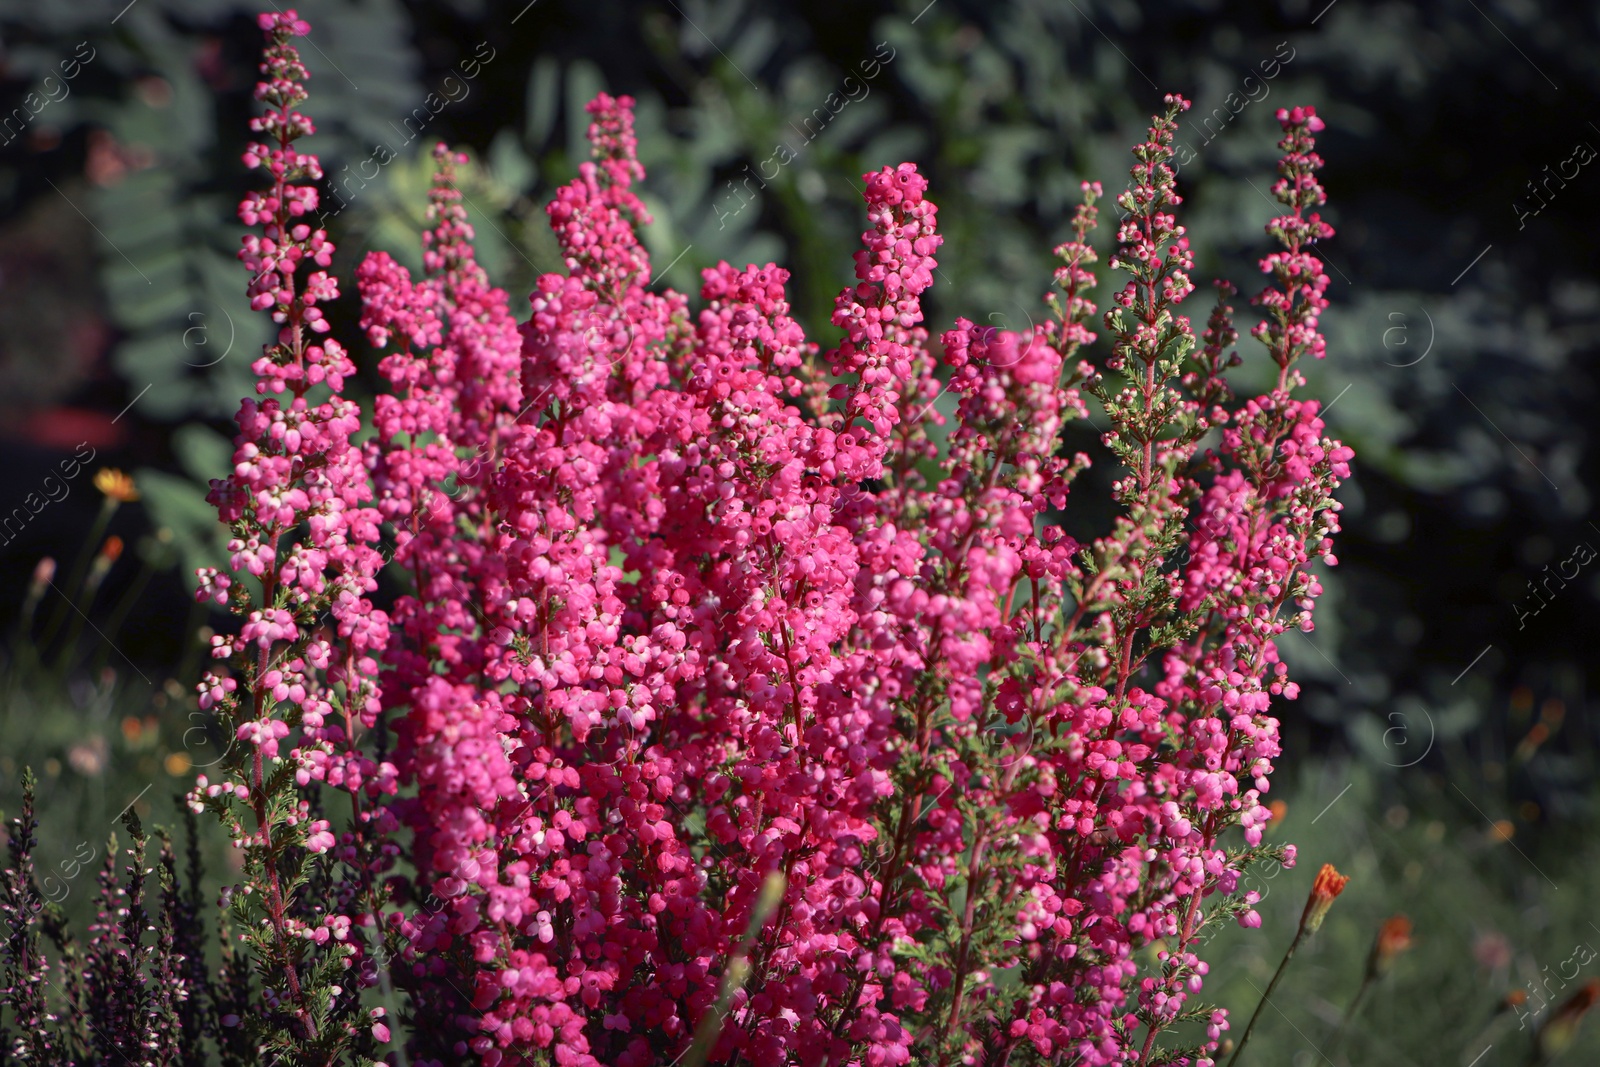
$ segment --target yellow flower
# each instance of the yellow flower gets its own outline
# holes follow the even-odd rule
[[[107,497],[120,503],[130,503],[140,499],[140,494],[132,477],[115,468],[103,468],[94,475],[93,484]]]

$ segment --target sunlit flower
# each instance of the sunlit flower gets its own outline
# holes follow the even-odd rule
[[[321,311],[339,292],[331,242],[318,227],[320,163],[293,143],[310,132],[293,12],[261,16],[270,37],[246,161],[263,180],[239,205],[250,303],[280,327],[253,366],[257,394],[240,405],[231,465],[207,497],[230,531],[227,568],[201,572],[200,599],[234,613],[197,685],[200,708],[220,722],[230,747],[187,796],[190,808],[221,814],[264,920],[247,931],[268,988],[288,990],[272,972],[301,959],[316,982],[276,1001],[309,1023],[338,1002],[338,943],[378,922],[357,882],[414,878],[401,897],[449,901],[448,916],[405,905],[381,917],[412,945],[427,1005],[477,989],[472,1050],[491,1063],[564,1056],[576,1063],[640,1063],[688,1051],[697,1018],[739,1018],[739,1046],[763,1064],[811,1054],[891,1065],[927,1060],[929,1036],[984,1023],[1022,1058],[1071,1056],[1085,1067],[1141,1060],[1128,1021],[1148,1022],[1143,1047],[1184,1018],[1203,983],[1198,904],[1213,892],[1255,905],[1225,834],[1261,846],[1284,701],[1298,696],[1275,642],[1290,629],[1309,630],[1352,452],[1327,436],[1316,401],[1296,399],[1296,359],[1323,356],[1320,202],[1312,112],[1286,110],[1267,294],[1276,388],[1236,402],[1222,379],[1237,334],[1222,303],[1200,347],[1184,308],[1194,261],[1172,158],[1184,98],[1170,95],[1135,151],[1111,265],[1128,276],[1100,316],[1091,239],[1101,187],[1088,185],[1062,257],[1052,322],[1017,331],[961,318],[940,338],[924,317],[942,243],[930,180],[909,162],[863,175],[865,225],[826,340],[811,340],[791,312],[788,270],[723,262],[703,270],[698,303],[654,283],[631,99],[601,93],[587,107],[592,154],[546,208],[563,270],[538,277],[522,324],[476,260],[453,152],[439,146],[418,272],[376,251],[356,270],[362,328],[388,384],[365,410],[342,391],[355,366]],[[1116,520],[1089,546],[1047,523],[1090,458],[1062,451],[1092,395],[1106,412]],[[276,851],[325,854],[346,881],[321,901],[269,866]],[[993,975],[1025,952],[1050,980],[992,996]],[[1324,868],[1300,931],[1315,930],[1346,879]],[[972,897],[1014,940],[977,937],[949,894]],[[371,602],[389,563],[416,579],[387,613]],[[903,951],[908,939],[974,946],[960,963]],[[995,746],[967,742],[997,706],[1010,728]],[[1112,336],[1103,367],[1078,356],[1099,321]],[[392,746],[362,743],[383,715]],[[1209,1012],[1208,1053],[1229,1022]]]
[[[1323,864],[1317,876],[1301,918],[1301,928],[1307,932],[1314,932],[1320,928],[1333,902],[1342,892],[1349,881],[1349,877],[1340,875],[1331,864]]]
[[[131,503],[141,498],[133,477],[116,468],[102,468],[95,473],[92,484],[109,499],[121,503]]]

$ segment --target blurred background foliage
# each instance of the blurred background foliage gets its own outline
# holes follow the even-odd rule
[[[1278,0],[1240,10],[1215,0],[311,0],[299,6],[315,29],[302,51],[312,74],[313,148],[343,195],[329,223],[346,277],[372,247],[417,260],[429,149],[439,138],[468,149],[477,162],[464,186],[484,259],[518,310],[538,274],[560,267],[541,206],[585,156],[583,104],[600,88],[638,98],[640,152],[650,172],[642,193],[656,217],[644,236],[665,285],[698,291],[698,271],[720,259],[790,267],[798,316],[821,339],[862,223],[859,175],[912,159],[930,175],[944,235],[930,329],[946,329],[955,316],[1024,329],[1040,310],[1081,180],[1125,181],[1129,147],[1166,90],[1195,101],[1179,139],[1196,157],[1180,171],[1199,282],[1220,275],[1259,290],[1278,106],[1313,103],[1326,118],[1330,360],[1307,370],[1335,432],[1357,449],[1339,564],[1312,633],[1284,639],[1284,653],[1306,685],[1286,712],[1285,831],[1314,869],[1285,873],[1264,933],[1239,933],[1229,945],[1218,992],[1237,1011],[1252,1000],[1240,983],[1273,964],[1310,874],[1323,859],[1357,872],[1312,961],[1290,979],[1306,992],[1292,1012],[1337,1015],[1339,989],[1385,909],[1411,910],[1419,946],[1393,979],[1410,990],[1368,1010],[1393,1040],[1343,1047],[1370,1062],[1435,1063],[1434,1041],[1471,1030],[1473,1011],[1564,955],[1586,923],[1580,887],[1597,871],[1593,716],[1600,535],[1586,483],[1594,476],[1593,408],[1600,299],[1587,217],[1594,169],[1562,164],[1600,140],[1600,10],[1550,1],[1410,4],[1382,0]],[[136,795],[167,812],[167,799],[219,741],[186,717],[206,619],[190,606],[193,566],[218,561],[221,532],[203,500],[205,480],[222,472],[264,324],[246,310],[233,210],[252,176],[240,165],[259,40],[251,5],[226,0],[0,1],[0,618],[9,637],[0,681],[0,798],[15,807],[16,777],[23,761],[40,767],[47,830],[67,856]],[[1261,1062],[1312,1055],[1321,1023],[1267,1018]],[[2,525],[74,452],[92,459],[64,493],[11,529]],[[133,471],[141,498],[108,512],[90,474],[106,465]],[[1502,936],[1509,962],[1473,972],[1475,938]],[[1081,483],[1081,508],[1113,475],[1103,466]],[[346,337],[358,312],[352,293],[332,311]],[[1324,821],[1310,816],[1349,783]],[[1196,294],[1190,317],[1201,320],[1210,294]]]

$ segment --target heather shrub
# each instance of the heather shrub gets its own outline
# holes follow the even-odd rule
[[[231,535],[229,572],[202,571],[199,596],[240,616],[236,630],[217,637],[198,703],[225,724],[236,745],[188,796],[230,830],[244,873],[223,896],[261,992],[247,1011],[212,1011],[188,1027],[261,1062],[703,1063],[1209,1063],[1228,1015],[1195,999],[1207,970],[1198,944],[1214,923],[1260,924],[1241,874],[1262,856],[1292,864],[1294,849],[1263,844],[1280,702],[1298,695],[1274,643],[1288,628],[1312,629],[1316,560],[1329,563],[1350,450],[1324,436],[1317,401],[1295,399],[1301,357],[1323,358],[1322,203],[1314,110],[1287,108],[1260,321],[1250,329],[1277,369],[1269,393],[1236,397],[1225,373],[1241,360],[1227,282],[1199,335],[1178,308],[1195,290],[1171,161],[1182,97],[1169,96],[1134,155],[1108,266],[1124,276],[1102,316],[1094,297],[1102,187],[1086,183],[1043,323],[1018,333],[962,320],[930,331],[920,299],[938,279],[938,216],[926,181],[909,162],[864,175],[867,225],[827,341],[809,340],[790,314],[787,271],[774,264],[709,268],[698,299],[653,287],[630,100],[601,94],[589,106],[593,157],[547,208],[566,271],[540,276],[523,323],[475,260],[452,152],[440,146],[420,276],[376,251],[356,271],[363,343],[336,341],[322,307],[341,296],[327,233],[317,225],[319,164],[296,145],[310,133],[293,12],[261,16],[268,43],[247,162],[267,179],[240,207],[251,302],[278,330],[254,365],[258,394],[240,405],[233,471],[210,494]],[[1114,463],[1113,522],[1082,544],[1061,530],[1076,478],[1091,462]],[[362,358],[388,383],[366,411],[345,393]],[[1062,431],[1076,419],[1100,431],[1101,454],[1064,454]],[[405,995],[404,1033],[391,1031],[390,990]],[[378,607],[381,575],[405,588]]]

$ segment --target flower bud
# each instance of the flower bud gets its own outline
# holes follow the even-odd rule
[[[1384,921],[1375,939],[1367,964],[1367,974],[1369,978],[1382,977],[1388,973],[1398,956],[1412,947],[1412,923],[1406,915],[1398,914]]]
[[[1340,875],[1331,864],[1324,864],[1318,873],[1303,913],[1300,925],[1302,933],[1311,933],[1319,929],[1329,910],[1334,899],[1342,892],[1349,880],[1347,876]]]

